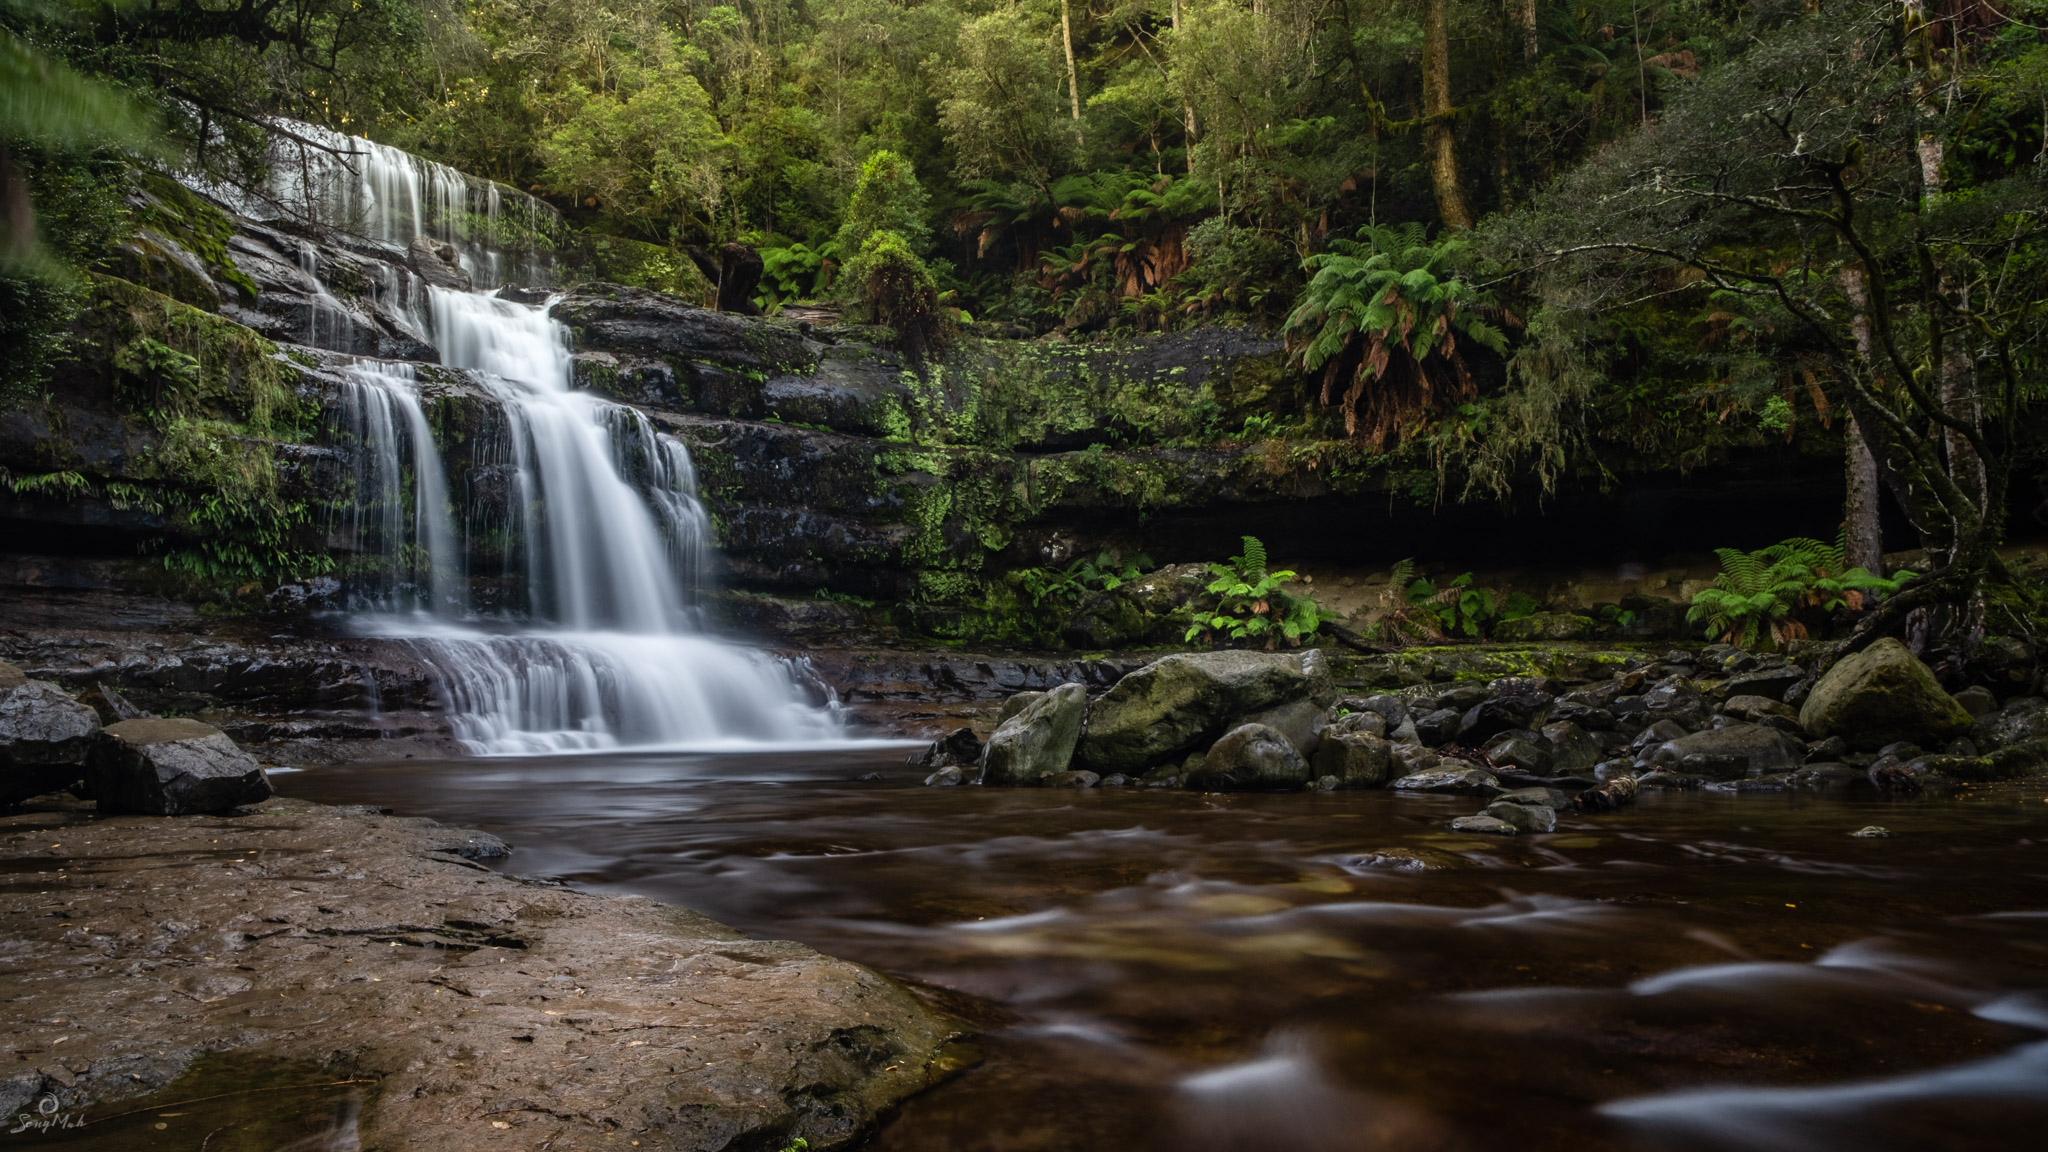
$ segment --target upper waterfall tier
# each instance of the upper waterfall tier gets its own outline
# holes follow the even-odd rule
[[[210,188],[254,220],[288,219],[329,228],[394,249],[402,261],[418,236],[453,249],[457,262],[476,288],[489,289],[509,284],[548,285],[555,281],[554,251],[565,229],[554,207],[522,192],[383,144],[297,121],[278,120],[269,151],[270,179],[262,196]]]

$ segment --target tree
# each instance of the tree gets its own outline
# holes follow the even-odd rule
[[[547,165],[545,179],[549,190],[600,207],[619,226],[659,242],[675,227],[708,233],[723,196],[727,157],[726,141],[709,108],[709,98],[697,80],[677,64],[650,69],[623,68],[611,90],[573,89],[567,119],[542,141],[540,152]]]
[[[1466,201],[1456,150],[1454,110],[1451,95],[1448,19],[1449,0],[1426,0],[1422,57],[1422,78],[1425,145],[1440,219],[1444,227],[1457,231],[1471,230],[1474,220]]]
[[[894,151],[883,149],[872,153],[863,163],[836,237],[842,253],[858,253],[869,237],[880,230],[894,232],[911,251],[920,255],[930,253],[931,239],[928,218],[928,198],[910,163]]]
[[[1923,196],[1930,139],[1953,158],[2003,117],[2039,115],[2048,50],[2030,29],[1985,42],[1978,61],[1950,55],[1956,106],[1930,124],[1911,37],[1901,35],[1900,12],[1881,0],[1840,0],[1808,13],[1762,14],[1753,23],[1754,45],[1743,57],[1712,70],[1671,102],[1662,118],[1559,184],[1535,213],[1501,225],[1524,261],[1551,265],[1548,282],[1575,286],[1544,301],[1559,310],[1601,309],[1645,291],[1709,291],[1779,333],[1787,351],[1808,353],[1832,372],[1888,486],[1937,558],[1934,570],[1879,607],[1857,628],[1856,646],[1903,625],[1909,613],[1935,608],[1924,643],[1940,635],[1969,651],[1983,627],[1986,577],[2012,584],[1994,550],[2002,538],[2018,416],[2044,337],[2040,303],[2048,294],[2048,198],[2027,157],[1979,162],[1965,188],[1932,200]],[[1954,371],[1957,356],[1974,371]]]

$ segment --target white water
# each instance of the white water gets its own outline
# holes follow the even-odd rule
[[[716,748],[822,742],[843,734],[834,712],[811,701],[790,664],[704,635],[697,605],[711,544],[688,451],[636,411],[573,389],[567,331],[541,307],[414,284],[415,320],[449,367],[468,369],[499,404],[505,435],[466,463],[510,474],[507,521],[486,526],[455,515],[447,460],[432,434],[414,365],[365,360],[350,365],[334,431],[356,447],[355,502],[342,524],[358,552],[381,561],[377,576],[354,581],[355,624],[365,633],[403,639],[437,672],[457,739],[479,754],[514,755],[636,747]],[[476,280],[494,285],[507,262],[497,250],[471,242],[462,213],[482,204],[493,222],[505,204],[498,189],[395,150],[338,137],[344,157],[314,152],[281,169],[275,198],[308,204],[321,220],[400,248],[417,232],[455,245]],[[488,618],[476,613],[465,590],[472,532],[503,532],[507,581],[525,588],[524,608]],[[546,271],[528,260],[522,274]]]

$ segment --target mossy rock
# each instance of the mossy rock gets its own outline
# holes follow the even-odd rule
[[[591,278],[600,281],[670,293],[706,307],[714,306],[717,290],[687,254],[677,249],[615,236],[599,235],[586,238],[581,255]]]
[[[1974,718],[1943,689],[1930,670],[1898,640],[1888,637],[1839,661],[1818,681],[1802,705],[1798,721],[1816,737],[1840,736],[1854,749],[1872,751],[1902,740],[1925,744],[1969,732]]]
[[[1506,642],[1570,641],[1590,639],[1597,629],[1597,623],[1591,617],[1567,613],[1538,612],[1518,619],[1502,621],[1493,627],[1494,640]]]

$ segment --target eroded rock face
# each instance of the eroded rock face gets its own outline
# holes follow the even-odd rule
[[[1252,723],[1237,727],[1218,740],[1197,769],[1183,778],[1183,786],[1190,789],[1208,791],[1299,789],[1310,780],[1309,766],[1286,735],[1267,725]]]
[[[0,1001],[37,1007],[0,1017],[0,1040],[9,1050],[55,1052],[0,1073],[0,1103],[54,1095],[66,1112],[104,1115],[132,1108],[167,1088],[197,1060],[316,1063],[381,1082],[359,1116],[361,1148],[529,1151],[540,1145],[663,1149],[784,1148],[800,1137],[820,1152],[850,1144],[888,1108],[957,1068],[942,1047],[958,1028],[881,975],[789,941],[755,940],[697,914],[641,898],[592,894],[484,871],[461,857],[476,836],[421,820],[274,798],[246,816],[164,820],[116,815],[52,836],[51,821],[89,818],[85,810],[0,817],[0,858],[14,875],[32,875],[71,923],[17,901],[0,910]]]
[[[168,816],[222,811],[265,800],[273,794],[271,783],[260,765],[216,727],[188,719],[136,719],[113,724],[99,732],[86,767],[87,790],[105,810]]]
[[[1899,641],[1887,637],[1839,661],[1817,682],[1799,710],[1799,723],[1816,736],[1840,736],[1857,750],[1875,750],[1900,740],[1929,743],[1968,732],[1974,718],[1941,687],[1930,670]]]
[[[54,684],[30,679],[12,664],[0,663],[0,809],[32,796],[65,788],[79,779],[100,720],[92,709],[74,700]]]
[[[1226,730],[1236,719],[1295,699],[1326,700],[1330,694],[1328,675],[1319,655],[1221,651],[1169,656],[1126,676],[1093,705],[1078,755],[1090,767],[1101,772],[1136,772],[1184,755],[1210,734]]]
[[[1047,777],[1068,771],[1081,731],[1087,705],[1085,688],[1078,684],[1064,684],[1043,693],[1001,724],[991,736],[984,754],[982,781],[986,785],[1013,786],[1038,784]]]

